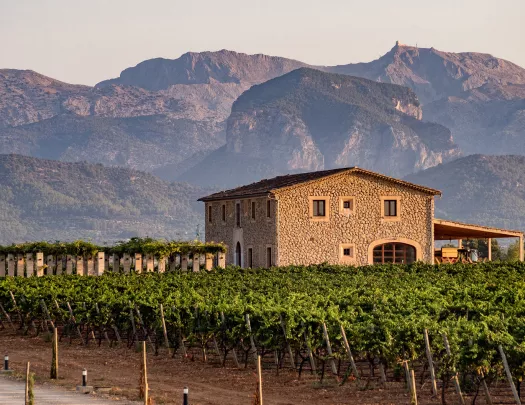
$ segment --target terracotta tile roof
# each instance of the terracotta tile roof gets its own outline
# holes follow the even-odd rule
[[[388,181],[390,181],[434,195],[441,195],[440,191],[411,183],[362,169],[355,167],[348,167],[335,169],[279,176],[271,179],[264,179],[258,182],[228,190],[222,191],[199,199],[198,201],[212,201],[241,198],[266,196],[270,194],[275,190],[281,189],[308,182],[318,180],[322,178],[345,172],[362,173]]]

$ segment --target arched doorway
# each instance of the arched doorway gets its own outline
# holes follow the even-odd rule
[[[242,252],[240,242],[237,242],[235,250],[235,265],[240,266],[242,266]]]
[[[416,248],[410,244],[398,242],[389,242],[377,245],[373,249],[373,264],[395,263],[398,264],[410,264],[416,261],[417,257]]]

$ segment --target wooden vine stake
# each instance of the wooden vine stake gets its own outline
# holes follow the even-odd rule
[[[166,325],[163,308],[163,306],[164,305],[160,304],[160,309],[161,319],[163,331],[164,339],[164,343],[168,351],[168,355],[171,355],[171,352],[169,342]]]
[[[149,389],[147,375],[147,370],[146,341],[142,341],[142,352],[143,354],[141,364],[140,384],[139,389],[139,398],[144,400],[144,405],[150,405],[149,394]]]
[[[252,331],[250,319],[249,314],[247,314],[246,313],[245,318],[247,329],[250,335],[251,350],[254,357],[254,359],[257,363],[257,358],[258,356],[256,347]]]
[[[258,377],[257,391],[258,405],[263,405],[262,383],[262,376],[261,361],[261,357],[259,354],[257,357],[257,379]]]
[[[430,372],[431,382],[432,394],[437,397],[437,386],[434,367],[430,345],[428,331],[427,329],[424,329],[424,337],[426,350],[426,354]]]
[[[404,359],[403,364],[405,370],[405,374],[407,387],[407,391],[410,393],[412,392],[412,388],[411,375],[408,363],[408,360],[405,360]]]
[[[453,379],[457,395],[459,396],[461,405],[465,405],[465,401],[463,396],[462,393],[457,372],[454,367],[453,372],[454,374]],[[447,336],[444,332],[443,335],[443,339],[446,352],[448,356],[451,356],[451,352],[450,347]],[[485,387],[486,385],[485,381],[483,381],[485,383]]]
[[[58,377],[58,333],[57,328],[53,328],[53,342],[52,355],[52,359],[50,375],[50,379],[57,379]]]
[[[27,405],[34,405],[34,395],[33,391],[34,381],[33,375],[30,372],[30,362],[27,362],[26,372],[25,393],[25,400],[24,404]]]
[[[280,319],[280,321],[284,336],[287,350],[290,358],[290,363],[292,368],[295,369],[296,367],[295,365],[293,353],[289,342],[287,337],[287,333],[286,324],[282,317],[282,315],[279,315]]]
[[[337,376],[337,368],[334,361],[333,356],[332,350],[326,325],[325,321],[324,323],[323,321],[322,326],[325,341],[327,346],[327,352],[329,356],[330,359],[329,359],[331,367],[333,374]]]
[[[478,372],[478,373],[481,378],[481,381],[483,388],[485,396],[486,402],[489,405],[493,405],[492,399],[491,399],[489,390],[486,382],[484,373],[481,371]],[[464,405],[464,401],[463,404]]]
[[[412,399],[411,403],[414,405],[418,405],[417,396],[416,386],[415,373],[413,369],[411,371],[410,369],[411,385]]]
[[[515,401],[517,405],[521,405],[521,401],[515,386],[510,369],[508,365],[507,359],[505,354],[501,345],[499,345],[498,348],[504,366],[508,381],[510,385]]]
[[[360,378],[359,372],[358,371],[351,351],[343,325],[341,323],[340,327],[344,345],[347,352],[350,363],[355,377],[358,379]]]

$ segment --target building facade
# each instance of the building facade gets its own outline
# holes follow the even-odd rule
[[[345,168],[310,173],[282,176],[204,197],[206,217],[206,241],[224,242],[228,247],[226,262],[244,267],[266,267],[276,265],[305,265],[322,263],[363,265],[377,263],[410,263],[417,260],[432,263],[434,258],[434,196],[441,195],[439,191],[392,178],[358,168]]]

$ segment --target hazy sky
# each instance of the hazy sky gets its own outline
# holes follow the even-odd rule
[[[261,53],[292,58],[314,64],[331,65],[373,60],[390,49],[397,39],[404,43],[450,51],[473,51],[490,53],[525,67],[525,0],[293,0],[69,0],[0,0],[0,68],[31,69],[66,82],[90,84],[119,75],[121,70],[153,57],[176,58],[185,52],[226,49],[249,53]]]

